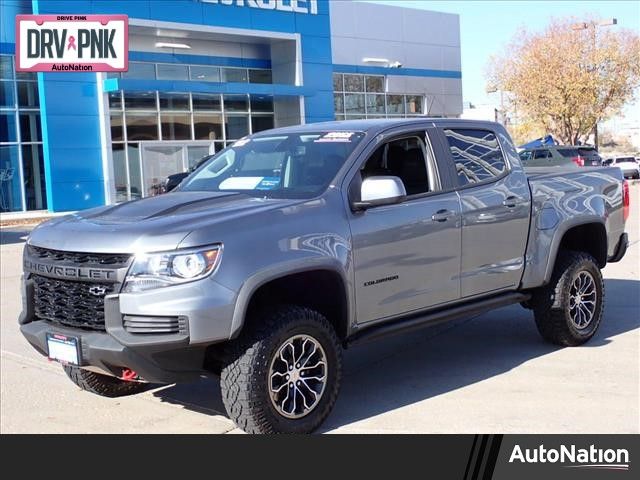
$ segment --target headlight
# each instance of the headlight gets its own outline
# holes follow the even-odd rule
[[[222,250],[220,245],[216,246],[168,252],[144,254],[136,255],[127,275],[123,289],[123,293],[137,292],[169,286],[202,279],[212,273],[220,262]]]

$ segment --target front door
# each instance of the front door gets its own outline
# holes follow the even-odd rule
[[[426,148],[424,131],[387,142],[375,150],[358,174],[362,179],[372,176],[396,176],[402,178],[408,197],[403,203],[372,208],[352,215],[350,221],[352,234],[358,323],[364,323],[400,315],[456,300],[459,296],[460,243],[461,239],[459,198],[456,192],[437,193],[440,187],[430,149]]]

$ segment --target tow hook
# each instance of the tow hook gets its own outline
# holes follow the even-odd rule
[[[120,378],[125,381],[133,381],[140,380],[140,378],[138,374],[134,371],[130,369],[126,368],[125,367],[122,371],[121,376]]]

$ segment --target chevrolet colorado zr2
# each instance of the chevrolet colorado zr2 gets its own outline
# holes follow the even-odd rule
[[[619,168],[523,168],[510,138],[500,124],[467,120],[421,119],[332,122],[274,129],[243,138],[211,158],[166,195],[97,208],[50,220],[32,231],[24,248],[23,311],[19,319],[22,334],[40,353],[60,362],[70,379],[84,390],[110,397],[138,393],[149,383],[187,382],[209,373],[219,374],[224,405],[231,419],[248,433],[311,432],[325,420],[336,400],[341,379],[343,347],[517,303],[531,309],[541,337],[557,345],[574,346],[588,342],[602,322],[604,290],[601,268],[624,257],[628,242],[624,229],[629,210],[629,191]]]

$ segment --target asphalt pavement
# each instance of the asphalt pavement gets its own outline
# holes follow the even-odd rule
[[[605,267],[606,304],[603,322],[596,336],[585,347],[561,348],[544,343],[537,333],[531,313],[516,305],[452,324],[358,346],[345,352],[343,385],[336,406],[320,431],[348,433],[640,433],[640,184],[632,185],[632,210],[627,229],[632,244],[622,262]],[[110,400],[81,391],[66,378],[59,365],[48,361],[33,350],[19,333],[17,319],[21,306],[19,282],[22,246],[29,227],[0,228],[0,433],[238,433],[225,414],[216,378],[206,378],[194,383],[153,388],[136,396]]]

